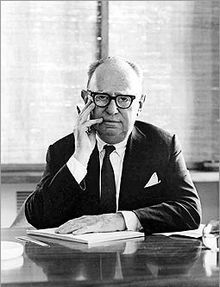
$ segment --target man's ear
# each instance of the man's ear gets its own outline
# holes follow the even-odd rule
[[[139,102],[139,107],[137,115],[137,117],[142,110],[143,106],[143,105],[145,101],[146,97],[147,96],[142,94],[140,99]]]

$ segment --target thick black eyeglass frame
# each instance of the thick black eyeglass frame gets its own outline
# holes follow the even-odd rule
[[[137,96],[131,95],[119,94],[114,97],[105,92],[95,92],[88,90],[82,90],[82,96],[84,93],[84,97],[86,93],[87,97],[89,94],[92,98],[95,105],[101,108],[105,108],[110,104],[111,100],[114,100],[116,104],[117,107],[121,109],[127,109],[132,105],[133,101],[136,97]],[[95,97],[97,94],[106,95],[109,97],[109,103],[104,106],[97,105],[95,102]],[[130,98],[131,100],[131,101],[128,107],[124,108],[124,107],[119,106],[116,100],[119,96],[125,96]]]

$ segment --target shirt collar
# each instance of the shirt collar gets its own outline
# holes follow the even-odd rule
[[[126,148],[127,143],[128,139],[128,135],[122,142],[115,144],[114,143],[115,151],[120,157],[122,155]],[[97,145],[99,152],[102,152],[103,151],[103,147],[108,143],[106,143],[96,134]]]

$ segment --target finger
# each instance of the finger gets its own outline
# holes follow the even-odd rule
[[[69,229],[68,225],[64,225],[66,226],[62,226],[55,230],[55,233],[61,234],[65,234],[70,233],[70,227]]]
[[[90,97],[87,102],[87,104],[86,102],[83,108],[82,107],[81,113],[84,112],[87,107],[91,104],[92,100]]]
[[[90,127],[95,124],[99,124],[99,123],[103,122],[103,118],[97,118],[99,119],[87,120],[89,121],[85,122],[85,125],[87,128]]]
[[[83,108],[80,114],[80,115],[84,115],[84,113],[88,110],[89,106],[91,109],[91,105],[93,107],[92,110],[95,106],[95,105],[93,101],[91,100],[88,101],[88,102]]]
[[[86,122],[81,125],[81,130],[82,132],[86,132],[89,135],[93,133],[93,131],[95,136],[95,131],[90,127],[96,124],[98,124],[102,123],[103,119],[104,118],[98,118],[100,119],[95,119],[86,121]]]
[[[82,111],[78,105],[76,105],[76,107],[79,120],[80,118],[84,118],[84,113],[93,102],[90,100],[89,100],[82,109]]]
[[[82,121],[86,121],[88,120],[91,113],[95,107],[95,104],[92,102],[87,108],[85,111],[80,114],[80,120]]]
[[[68,234],[72,232],[73,231],[77,230],[77,228],[73,226],[68,226],[66,227],[61,229],[57,229],[55,232],[55,233],[62,234]]]
[[[83,227],[78,229],[72,232],[73,235],[78,235],[82,234],[91,233],[95,231],[92,231],[91,226],[90,227],[86,226]]]
[[[60,231],[64,230],[62,229],[66,227],[64,226],[68,223],[65,223],[63,224],[56,229],[55,228],[55,233],[60,233]]]
[[[81,112],[79,106],[77,104],[76,109],[77,107],[77,113],[80,114]]]
[[[87,217],[88,216],[83,216],[73,219],[70,220],[59,226],[55,231],[57,233],[70,233],[74,230],[81,228],[85,226],[85,221]]]
[[[96,138],[96,133],[95,129],[91,128],[90,127],[87,133],[89,138],[91,142],[95,144]]]
[[[64,224],[59,227],[55,232],[57,233],[66,234],[70,233],[74,230],[76,230],[80,227],[82,227],[77,225],[79,224],[75,224],[72,222],[68,222]]]
[[[102,123],[103,119],[101,117],[100,119],[90,120],[82,124],[80,128],[80,131],[84,133],[84,132],[88,134],[89,135],[94,134],[94,135],[96,134],[95,130],[91,128],[93,125]],[[75,132],[76,130],[76,126],[74,130]]]

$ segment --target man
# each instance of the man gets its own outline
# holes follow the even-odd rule
[[[73,133],[65,137],[49,147],[47,155],[47,165],[41,181],[27,200],[25,206],[25,213],[28,221],[37,228],[58,227],[57,232],[79,234],[93,232],[103,232],[121,230],[144,230],[146,234],[191,229],[199,227],[201,212],[200,201],[185,164],[181,150],[175,135],[171,135],[161,129],[149,124],[138,121],[136,119],[142,108],[145,98],[142,93],[141,73],[137,66],[125,60],[114,57],[99,60],[91,66],[88,73],[89,77],[87,88],[83,93],[85,106],[79,114]]]

